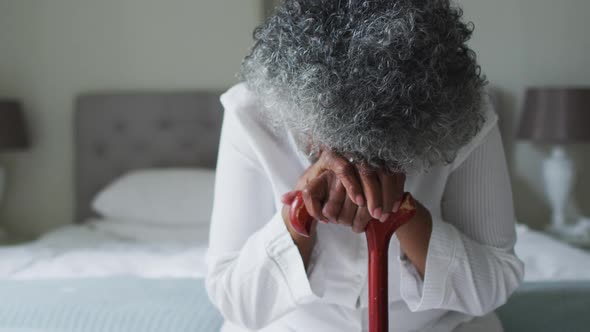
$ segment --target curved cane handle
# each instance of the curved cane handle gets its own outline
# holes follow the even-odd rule
[[[416,213],[416,203],[411,194],[406,192],[403,196],[400,206],[397,212],[393,214],[383,223],[376,219],[372,219],[368,224],[365,232],[367,240],[369,255],[368,263],[369,317],[369,332],[384,332],[388,331],[388,316],[389,312],[388,299],[388,249],[391,237],[398,228],[412,219]],[[295,231],[305,237],[309,237],[313,220],[306,209],[300,190],[291,204],[289,212],[289,217],[291,225]]]

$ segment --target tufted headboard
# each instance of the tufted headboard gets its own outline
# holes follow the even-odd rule
[[[192,167],[215,168],[222,118],[222,107],[219,101],[219,93],[209,92],[182,92],[164,93],[118,93],[88,94],[79,96],[75,103],[75,222],[81,222],[95,215],[92,211],[90,205],[95,194],[114,179],[131,170],[143,168],[164,167]]]

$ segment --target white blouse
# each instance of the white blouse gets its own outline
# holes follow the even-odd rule
[[[211,300],[226,319],[222,331],[362,331],[367,329],[367,247],[365,235],[353,233],[347,226],[318,223],[317,240],[307,271],[281,217],[281,195],[293,189],[298,178],[311,163],[296,149],[291,134],[277,135],[266,127],[255,96],[244,84],[239,84],[226,92],[221,98],[225,111],[219,154],[208,258],[207,290]],[[515,221],[511,191],[496,115],[488,104],[483,129],[460,153],[452,164],[431,169],[427,172],[407,176],[406,189],[431,211],[433,222],[423,281],[412,264],[400,250],[398,239],[393,236],[389,250],[389,306],[391,331],[450,331],[463,322],[490,312],[502,304],[521,282],[523,275],[523,263],[514,255]]]

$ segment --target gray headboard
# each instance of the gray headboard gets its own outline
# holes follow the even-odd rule
[[[117,93],[87,94],[78,97],[75,104],[75,221],[80,222],[95,215],[91,210],[90,203],[95,194],[114,179],[131,170],[143,168],[166,167],[194,167],[215,168],[222,118],[222,107],[219,101],[219,93],[211,92],[181,92],[165,93]]]

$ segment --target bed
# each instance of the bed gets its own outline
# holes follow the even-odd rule
[[[75,135],[75,223],[61,227],[28,244],[0,248],[0,331],[216,331],[221,326],[221,316],[209,303],[203,287],[209,216],[205,213],[196,226],[167,234],[164,238],[130,238],[123,232],[105,226],[125,226],[125,220],[110,221],[111,217],[100,216],[93,207],[97,196],[116,180],[140,170],[175,170],[175,175],[195,168],[213,175],[223,115],[218,92],[188,91],[184,92],[139,92],[95,93],[80,95],[75,102],[74,125]],[[202,191],[202,196],[212,193],[212,177],[208,174]],[[152,235],[166,234],[166,229],[154,229]],[[180,239],[181,234],[191,239]],[[167,209],[179,208],[177,204]]]
[[[77,99],[75,114],[76,224],[68,225],[49,233],[30,244],[0,248],[0,331],[204,331],[218,331],[221,325],[222,317],[209,302],[203,286],[208,229],[207,213],[197,225],[186,225],[187,221],[177,216],[179,210],[189,213],[190,207],[179,205],[180,198],[163,203],[164,197],[151,198],[149,186],[156,186],[166,196],[177,194],[177,189],[186,183],[198,183],[202,185],[185,187],[181,193],[186,201],[201,201],[205,210],[213,187],[206,170],[213,172],[221,126],[222,110],[215,92],[171,92],[165,93],[108,93],[83,95]],[[584,312],[590,307],[590,254],[562,244],[524,226],[519,226],[516,251],[526,264],[525,283],[498,313],[507,331],[574,331],[590,326],[590,315]],[[132,189],[143,185],[138,202],[149,208],[148,215],[158,221],[165,215],[179,222],[157,226],[147,223],[140,229],[129,226],[127,221],[137,218],[132,214],[124,218],[104,212],[100,203],[104,193],[117,191],[115,184],[131,184]],[[133,199],[120,193],[104,201],[124,210]],[[143,170],[164,170],[168,177],[149,181],[144,179],[155,174]],[[190,194],[191,187],[198,187],[203,190]],[[186,171],[199,168],[198,174]]]

